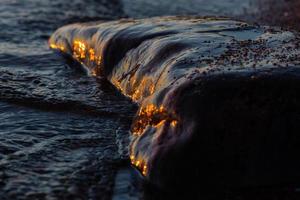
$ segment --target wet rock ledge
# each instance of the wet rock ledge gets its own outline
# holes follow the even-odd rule
[[[126,19],[117,21],[80,24],[75,24],[63,27],[56,31],[49,40],[50,46],[72,57],[88,69],[91,75],[107,77],[124,95],[129,97],[140,106],[132,125],[132,140],[130,148],[130,160],[151,184],[161,189],[176,188],[195,188],[203,191],[213,188],[218,190],[247,188],[288,186],[294,189],[300,181],[300,161],[298,157],[300,150],[300,46],[300,38],[298,33],[267,27],[261,27],[225,18],[175,17],[166,17],[136,20]]]

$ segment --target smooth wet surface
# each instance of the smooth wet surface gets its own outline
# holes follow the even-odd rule
[[[124,17],[146,17],[158,15],[193,14],[204,15],[232,15],[232,1],[216,0],[213,5],[200,0],[180,1],[163,1],[155,3],[140,0],[120,2],[116,0],[87,1],[79,0],[72,1],[58,0],[2,0],[0,6],[0,155],[0,199],[6,200],[17,199],[110,199],[116,172],[120,163],[124,161],[122,150],[126,149],[124,145],[128,144],[128,130],[137,107],[125,98],[106,81],[98,78],[88,76],[78,64],[66,60],[59,55],[49,50],[47,42],[50,35],[58,28],[69,23],[116,19]],[[277,25],[283,24],[282,19],[288,18],[291,23],[296,22],[297,4],[296,0],[288,2],[287,6],[278,8],[271,0],[265,4],[266,14],[272,15],[268,8],[272,5],[272,9],[278,13],[277,18],[272,18],[272,24]],[[254,4],[249,4],[245,1],[239,1],[234,13],[234,17],[241,17],[246,10],[250,7],[249,13],[257,13],[256,9],[251,8]],[[246,14],[242,19],[253,19],[253,15]],[[264,23],[268,23],[271,17],[266,17]]]

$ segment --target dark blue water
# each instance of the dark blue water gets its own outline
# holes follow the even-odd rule
[[[152,1],[132,0],[76,0],[72,1],[58,0],[1,0],[0,5],[0,174],[0,199],[110,199],[116,172],[123,163],[129,162],[126,156],[126,147],[128,143],[128,132],[136,107],[131,101],[123,96],[107,81],[99,77],[91,77],[76,63],[50,50],[48,46],[48,37],[58,28],[68,23],[103,20],[109,20],[127,17],[144,17],[160,15],[189,14],[214,15],[227,15],[251,19],[258,12],[256,5],[250,1],[229,0],[225,1],[215,0],[210,3],[202,0],[179,0],[175,1],[169,0]]]
[[[0,199],[109,199],[114,180],[114,175],[118,165],[122,160],[117,143],[118,134],[124,134],[124,138],[128,133],[120,130],[127,130],[130,124],[128,120],[135,110],[134,105],[128,100],[122,96],[107,82],[98,78],[90,77],[77,65],[64,59],[59,55],[49,50],[47,42],[49,36],[56,28],[72,22],[105,19],[115,19],[123,16],[120,3],[111,0],[91,1],[76,0],[72,2],[61,0],[23,0],[2,0],[0,4],[0,144]]]

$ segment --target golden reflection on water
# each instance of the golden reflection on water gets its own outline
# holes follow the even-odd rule
[[[174,114],[170,114],[164,106],[157,106],[153,104],[148,104],[140,109],[138,113],[131,132],[135,136],[141,136],[144,132],[147,127],[150,126],[154,128],[159,129],[165,126],[176,127],[178,124],[178,120],[174,118]],[[78,61],[83,64],[83,63],[92,62],[91,64],[97,65],[94,69],[90,69],[90,75],[97,76],[96,70],[100,67],[101,61],[101,56],[96,55],[95,49],[89,47],[82,41],[78,40],[74,40],[72,49],[73,57]],[[132,100],[137,101],[143,98],[145,94],[143,92],[145,88],[148,88],[148,96],[152,95],[155,91],[155,86],[149,81],[147,77],[144,77],[141,81],[136,87],[136,90],[130,95],[128,95]],[[146,176],[148,171],[148,167],[146,162],[142,158],[137,158],[133,155],[131,155],[130,158],[132,164],[139,169],[144,176]],[[57,49],[63,52],[67,51],[63,46],[55,44],[50,44],[51,49]],[[121,86],[120,82],[116,80],[112,80],[112,83],[118,88],[125,94]],[[133,79],[133,83],[137,82]]]
[[[152,128],[158,129],[162,128],[166,126],[175,127],[178,125],[178,121],[172,114],[168,113],[167,109],[163,106],[159,106],[159,107],[153,104],[149,104],[141,108],[138,113],[137,118],[133,124],[132,133],[135,136],[140,136],[145,133],[146,128],[149,126],[154,127]],[[140,170],[144,176],[147,176],[148,168],[147,164],[143,159],[139,158],[137,158],[131,153],[130,159],[132,164]]]
[[[166,111],[163,106],[157,107],[153,104],[149,104],[144,107],[141,108],[138,114],[137,119],[134,124],[132,132],[133,134],[138,136],[141,135],[146,127],[146,126],[150,125],[151,126],[155,126],[161,123],[168,118],[168,115]]]
[[[178,123],[178,121],[177,120],[173,120],[171,123],[172,128],[173,127],[176,127]]]
[[[89,48],[89,55],[90,61],[95,61],[96,56],[95,55],[95,50],[91,48],[90,50]]]
[[[166,107],[162,106],[158,107],[153,104],[150,104],[146,106],[141,108],[137,116],[132,129],[132,133],[137,136],[138,136],[142,135],[144,131],[147,126],[151,126],[157,128],[161,127],[162,125],[167,124],[173,127],[176,127],[178,123],[178,119],[175,119],[174,115],[169,113],[165,108]]]
[[[64,52],[65,50],[66,49],[62,46],[54,44],[50,44],[50,48],[52,49],[56,49],[61,51]]]
[[[139,84],[138,84],[137,88],[130,97],[135,101],[137,101],[144,98],[144,97],[149,96],[153,94],[155,90],[155,87],[153,83],[146,77],[145,76]],[[137,82],[135,78],[132,82],[133,86]]]
[[[80,59],[80,60],[85,59],[86,55],[86,46],[83,42],[76,40],[73,43],[73,54],[75,58]]]
[[[127,96],[133,100],[133,101],[138,102],[146,97],[151,96],[155,91],[155,85],[146,77],[145,77],[139,82],[135,79],[134,78],[130,79],[130,84],[131,86],[129,91],[125,91],[123,86],[122,85],[122,81],[126,82],[123,80],[119,80],[115,78],[112,78],[111,81],[113,85],[121,91],[121,93]]]
[[[82,41],[76,40],[73,42],[73,57],[80,62],[90,62],[90,66],[94,66],[94,68],[92,69],[90,69],[90,74],[93,76],[98,76],[97,71],[99,71],[102,59],[101,56],[97,56],[94,48],[88,48],[86,44]]]
[[[133,165],[142,172],[143,175],[146,176],[148,171],[146,170],[148,169],[147,165],[143,160],[139,160],[135,159],[136,158],[132,155],[130,156],[131,164]]]
[[[74,40],[73,45],[72,52],[74,59],[83,64],[87,62],[90,62],[90,66],[94,66],[94,68],[90,68],[90,75],[95,76],[97,75],[97,71],[101,64],[102,59],[101,56],[97,56],[94,48],[88,48],[87,44],[86,44],[82,41],[78,40]],[[52,43],[49,44],[49,45],[51,49],[55,49],[59,50],[63,52],[66,52],[66,50],[64,46]]]

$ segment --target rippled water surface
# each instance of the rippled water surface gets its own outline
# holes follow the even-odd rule
[[[90,77],[76,62],[66,59],[48,49],[47,39],[59,27],[68,23],[101,20],[108,20],[126,17],[144,17],[160,15],[187,14],[218,15],[216,14],[240,16],[250,9],[252,14],[258,12],[255,6],[248,1],[225,1],[215,0],[208,4],[201,0],[151,1],[133,0],[125,0],[121,2],[117,0],[76,0],[72,1],[58,0],[1,0],[0,7],[0,175],[0,199],[110,199],[115,173],[124,158],[122,152],[124,148],[120,143],[126,144],[131,119],[136,110],[136,106],[118,92],[110,83],[100,78]],[[233,5],[237,6],[234,12],[229,12]],[[254,15],[248,15],[250,19]]]
[[[76,63],[68,62],[60,56],[49,50],[47,42],[49,36],[56,28],[72,22],[105,19],[115,19],[123,16],[120,3],[116,1],[86,1],[76,0],[71,2],[62,0],[26,0],[22,1],[2,0],[0,7],[0,130],[0,199],[104,199],[109,198],[114,180],[114,175],[118,165],[121,161],[117,143],[119,137],[116,130],[127,129],[130,123],[128,119],[135,109],[133,105],[116,91],[110,84],[103,80],[88,76]],[[126,131],[118,131],[126,136]]]

